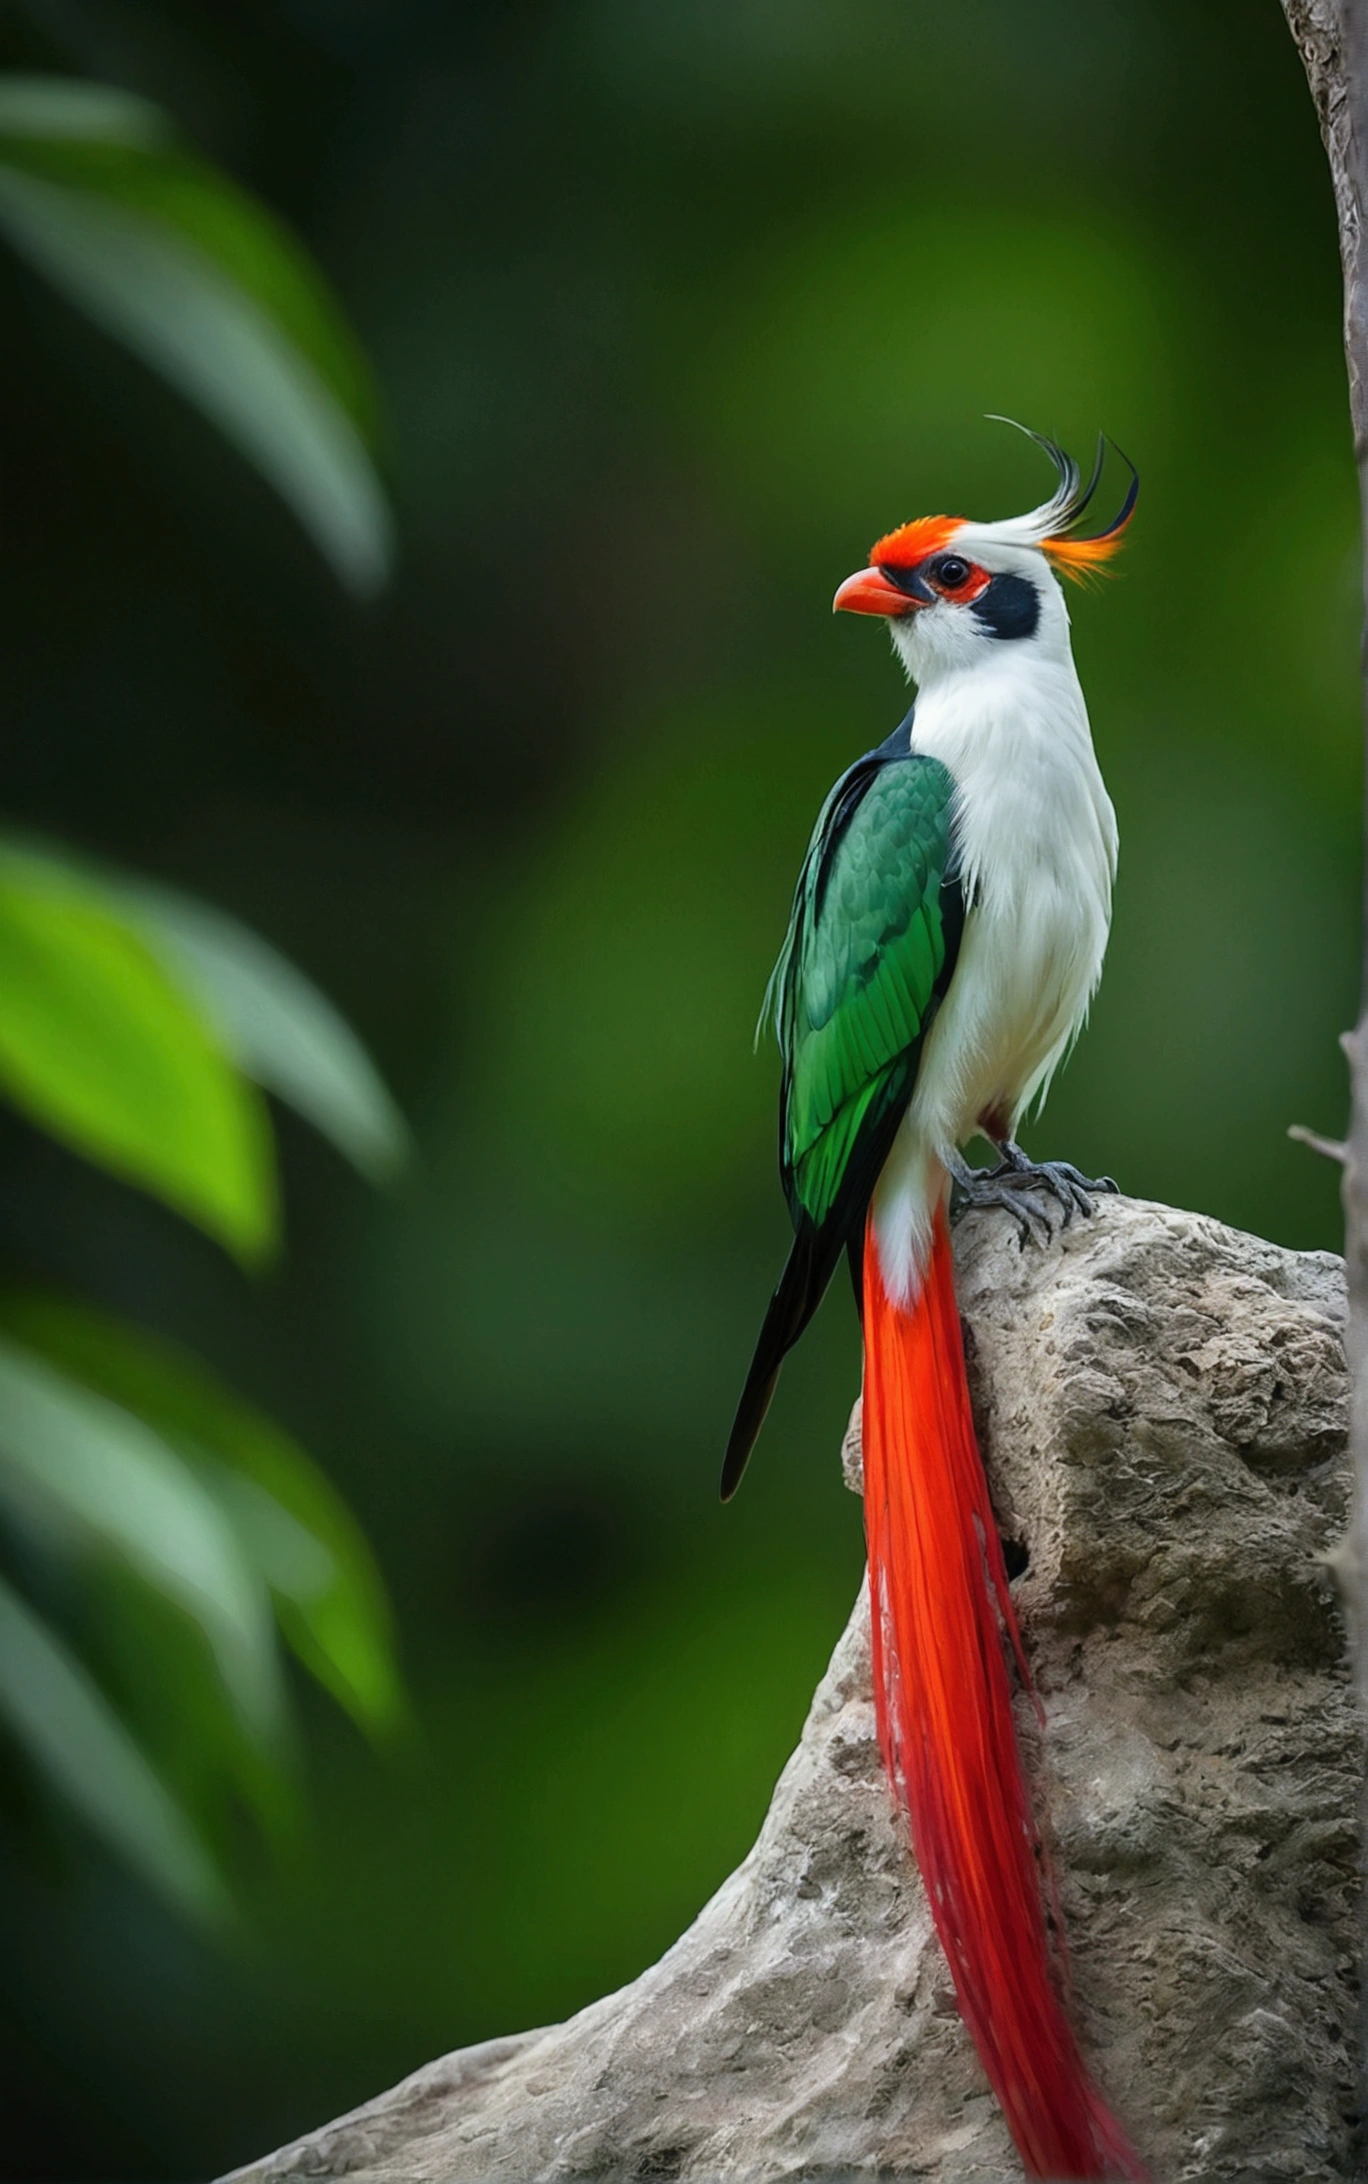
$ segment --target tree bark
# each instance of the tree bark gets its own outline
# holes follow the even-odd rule
[[[1366,532],[1368,536],[1368,265],[1365,261],[1365,208],[1368,204],[1368,0],[1282,0],[1288,23],[1304,62],[1327,153],[1335,199],[1344,285],[1344,335],[1351,419]],[[1351,1612],[1360,1705],[1368,1719],[1368,808],[1365,804],[1365,833],[1363,970],[1358,1024],[1343,1040],[1351,1077],[1350,1128],[1342,1153],[1349,1319],[1347,1346],[1353,1384],[1351,1434],[1355,1487],[1350,1525],[1338,1561]],[[1368,2119],[1368,1930],[1360,1935],[1359,2115]],[[1365,749],[1368,753],[1368,559],[1364,560]],[[1365,1857],[1368,1861],[1368,1796],[1366,1792],[1362,1825]]]
[[[1353,2100],[1357,1813],[1362,1758],[1338,1601],[1324,1561],[1345,1520],[1348,1496],[1342,1266],[1331,1254],[1290,1252],[1192,1215],[1111,1199],[1046,1250],[1018,1251],[1011,1223],[972,1215],[955,1236],[975,1409],[1001,1527],[1029,1559],[1014,1589],[1046,1719],[1042,1731],[1024,1700],[1017,1716],[1054,1854],[1071,1942],[1075,2013],[1088,2055],[1159,2180],[1340,2184],[1353,2173],[1347,2114]],[[804,2177],[913,2176],[939,2184],[1007,2184],[1022,2172],[969,2041],[877,1750],[863,1598],[840,1643],[753,1851],[659,1964],[567,2022],[450,2054],[363,2108],[238,2174],[245,2184],[544,2184],[564,2178],[759,2184]],[[848,1478],[859,1486],[858,1435],[847,1437]]]

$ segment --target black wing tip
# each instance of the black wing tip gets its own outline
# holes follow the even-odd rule
[[[733,1497],[769,1411],[784,1358],[808,1325],[828,1284],[835,1253],[823,1248],[823,1240],[808,1217],[800,1216],[793,1244],[779,1282],[771,1298],[737,1407],[722,1466],[719,1495],[724,1503]]]
[[[736,1493],[768,1412],[779,1377],[779,1362],[764,1378],[748,1384],[743,1392],[724,1456],[719,1483],[719,1497],[723,1504],[729,1503]]]

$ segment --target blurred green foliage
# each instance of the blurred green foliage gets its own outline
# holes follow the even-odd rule
[[[42,1791],[53,1791],[181,1915],[221,1927],[232,1902],[211,1820],[224,1792],[257,1802],[263,1820],[282,1810],[289,1724],[275,1618],[303,1664],[366,1729],[388,1731],[401,1711],[387,1604],[359,1528],[299,1447],[201,1371],[111,1315],[18,1289],[0,1296],[0,1515],[31,1592],[67,1580],[69,1614],[49,1620],[0,1578],[0,1716]],[[0,844],[0,1089],[31,1122],[122,1180],[142,1185],[253,1267],[277,1245],[278,1205],[270,1122],[257,1082],[293,1101],[365,1171],[391,1171],[404,1148],[400,1117],[354,1033],[303,976],[236,921],[172,890],[82,868],[81,859],[18,839]],[[307,258],[219,174],[164,149],[169,131],[154,107],[98,85],[13,73],[0,79],[0,229],[90,315],[119,332],[260,462],[347,578],[367,589],[383,570],[384,499],[346,414],[362,392],[343,326]],[[126,1579],[115,1633],[139,1640],[138,1690],[120,1700],[58,1625],[74,1621],[109,1573]],[[134,1731],[145,1689],[199,1661],[171,1723],[180,1755],[159,1761]],[[211,1797],[187,1798],[176,1778],[189,1752]]]
[[[277,1789],[288,1723],[273,1620],[317,1679],[368,1729],[387,1730],[399,1711],[387,1607],[362,1536],[302,1450],[201,1372],[114,1318],[54,1297],[0,1291],[0,1514],[35,1590],[59,1567],[80,1601],[108,1566],[120,1567],[176,1611],[156,1642],[172,1664],[195,1628],[214,1670],[176,1720],[176,1735],[212,1766],[217,1744],[247,1761],[247,1783]],[[247,1069],[294,1091],[348,1151],[359,1115],[393,1156],[400,1141],[384,1091],[350,1031],[303,978],[232,921],[164,891],[99,881],[70,858],[0,842],[0,1087],[32,1121],[121,1178],[141,1184],[253,1264],[276,1242],[277,1200],[269,1119]],[[222,1920],[229,1896],[198,1822],[79,1654],[0,1580],[0,1718],[44,1778],[176,1907],[200,1920]],[[225,973],[234,1023],[226,1039],[214,1003]],[[185,927],[213,943],[195,959],[176,953]],[[231,1790],[243,1768],[219,1770]],[[237,1730],[222,1738],[225,1707]]]
[[[311,260],[254,200],[177,144],[173,126],[154,104],[105,85],[14,72],[0,84],[0,232],[59,289],[189,396],[278,488],[349,585],[367,594],[385,577],[390,557],[389,512],[370,459],[378,421],[366,364]]]
[[[105,892],[48,859],[0,854],[0,981],[6,1002],[0,1027],[0,1082],[29,1117],[115,1172],[151,1188],[251,1262],[274,1244],[277,1212],[267,1119],[258,1097],[218,1046],[200,1012]]]
[[[367,1035],[415,1119],[420,1157],[395,1193],[369,1200],[284,1116],[292,1252],[256,1286],[149,1200],[82,1171],[15,1124],[0,1140],[0,1205],[26,1287],[66,1285],[198,1352],[325,1457],[393,1589],[419,1732],[383,1771],[343,1719],[299,1687],[314,1824],[251,1871],[248,1921],[226,1958],[201,1948],[120,1877],[60,1848],[21,1790],[2,1811],[14,2175],[202,2175],[346,2106],[442,2048],[569,2012],[658,1953],[746,1848],[859,1577],[859,1520],[834,1459],[858,1367],[852,1314],[836,1293],[793,1362],[738,1504],[714,1507],[717,1455],[786,1232],[773,1169],[774,1061],[749,1043],[812,815],[837,771],[896,723],[906,698],[876,630],[829,620],[831,592],[891,522],[938,509],[998,516],[1039,497],[1037,458],[982,413],[1007,411],[1085,451],[1104,426],[1140,465],[1142,504],[1116,581],[1074,601],[1076,648],[1123,837],[1116,929],[1094,1020],[1032,1141],[1154,1194],[1309,1248],[1339,1240],[1335,1173],[1284,1137],[1291,1121],[1337,1130],[1345,1099],[1336,1035],[1354,1014],[1358,917],[1357,508],[1343,384],[1333,209],[1310,100],[1279,14],[1162,0],[934,9],[924,0],[529,1],[293,0],[285,8],[94,0],[6,19],[3,57],[34,73],[74,70],[154,101],[305,236],[345,297],[386,392],[403,551],[392,591],[359,617],[246,466],[16,265],[0,266],[8,319],[1,648],[11,676],[7,801],[26,823],[229,906],[315,973]],[[119,1598],[85,1612],[159,1756],[175,1709]]]

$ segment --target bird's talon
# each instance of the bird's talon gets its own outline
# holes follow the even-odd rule
[[[994,1168],[975,1170],[958,1161],[952,1171],[958,1215],[972,1208],[996,1208],[1010,1213],[1017,1225],[1019,1249],[1029,1242],[1049,1243],[1056,1232],[1047,1207],[1052,1203],[1060,1209],[1058,1228],[1068,1228],[1076,1215],[1091,1219],[1095,1213],[1094,1194],[1118,1192],[1113,1178],[1090,1178],[1071,1163],[1062,1161],[1034,1162],[1010,1140],[1001,1149],[1003,1157]]]

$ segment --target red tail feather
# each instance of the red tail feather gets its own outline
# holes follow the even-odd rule
[[[864,1256],[864,1498],[871,1590],[876,1711],[885,1764],[910,1820],[913,1844],[963,2015],[1030,2177],[1055,2179],[1144,2178],[1146,2172],[1088,2074],[1056,1988],[1041,1897],[1040,1847],[1016,1743],[1003,1626],[1029,1681],[972,1421],[945,1215],[937,1212],[931,1259],[921,1294],[909,1312],[894,1305],[884,1291],[873,1228],[867,1229]]]

